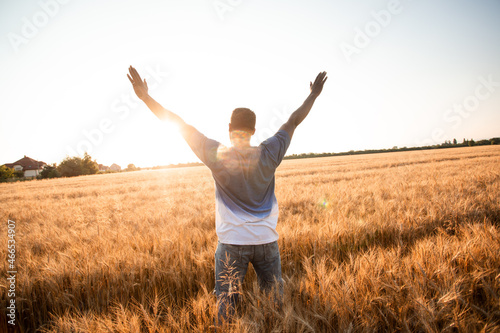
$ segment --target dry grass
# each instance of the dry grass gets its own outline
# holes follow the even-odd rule
[[[285,285],[285,306],[278,312],[265,297],[259,293],[254,272],[250,270],[245,282],[243,300],[238,319],[227,329],[238,332],[369,332],[378,331],[449,332],[500,332],[500,146],[481,147],[284,161],[277,172],[277,196],[280,203],[279,241]],[[163,332],[210,331],[215,313],[213,257],[217,240],[214,228],[214,190],[210,172],[204,166],[183,169],[126,173],[8,184],[0,184],[0,232],[5,236],[8,217],[17,223],[18,275],[17,296],[20,324],[25,331],[62,332]],[[6,294],[2,289],[1,305],[5,310]],[[0,251],[6,259],[6,241]],[[1,268],[6,272],[7,263],[5,258]],[[7,284],[4,279],[0,284],[4,290]]]

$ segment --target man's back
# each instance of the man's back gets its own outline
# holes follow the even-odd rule
[[[210,169],[215,180],[216,202],[216,230],[220,241],[227,244],[263,244],[275,241],[279,238],[276,229],[278,210],[277,201],[274,193],[275,179],[274,175],[276,169],[281,162],[290,143],[290,138],[287,132],[280,131],[256,147],[239,148],[235,147],[226,148],[218,142],[201,135],[190,138],[188,142],[195,153]]]

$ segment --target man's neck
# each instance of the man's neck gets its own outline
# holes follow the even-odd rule
[[[233,146],[234,147],[238,149],[242,149],[251,148],[250,144],[251,134],[247,132],[243,131],[233,131],[231,134],[231,142]]]

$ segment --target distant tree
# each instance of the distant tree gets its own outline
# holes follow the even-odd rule
[[[453,145],[457,145],[458,143],[455,137],[453,140]]]
[[[487,145],[491,143],[490,140],[480,140],[476,142],[475,141],[475,145]]]
[[[128,164],[127,169],[126,167],[126,171],[135,171],[140,169],[141,168],[137,168],[134,164]]]
[[[15,177],[14,176],[14,169],[8,167],[4,165],[1,165],[0,168],[0,180],[4,180]]]
[[[83,159],[81,161],[82,167],[84,174],[95,174],[99,171],[99,167],[97,162],[95,160],[93,161],[90,155],[86,152],[85,151]]]
[[[66,157],[59,165],[57,168],[62,177],[70,177],[82,175],[84,174],[81,161],[83,160],[79,157]]]
[[[475,141],[472,139],[468,141],[468,145],[470,146],[474,146],[475,145]]]
[[[24,171],[20,170],[16,170],[15,169],[14,174],[13,176],[17,178],[23,178],[24,176]]]
[[[42,179],[49,178],[53,178],[60,177],[61,175],[59,171],[58,171],[55,163],[52,165],[48,165],[50,164],[44,165],[43,169],[40,174]]]
[[[75,176],[92,174],[96,174],[99,170],[97,162],[92,160],[91,156],[85,153],[83,158],[77,157],[68,157],[63,160],[59,165],[57,169],[61,176],[66,177],[71,177]]]
[[[56,178],[61,177],[61,175],[57,169],[58,168],[54,168],[53,170],[49,172],[48,177],[49,178]]]
[[[121,167],[115,163],[114,163],[109,167],[110,171],[116,172],[120,172],[121,171]]]

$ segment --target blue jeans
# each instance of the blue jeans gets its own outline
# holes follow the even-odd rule
[[[219,323],[225,320],[230,320],[235,311],[235,307],[237,303],[239,294],[241,293],[240,286],[245,276],[248,269],[248,265],[251,261],[257,275],[259,287],[264,291],[269,292],[275,287],[279,295],[274,300],[281,305],[281,298],[283,294],[283,282],[281,272],[281,263],[279,249],[277,241],[260,245],[235,245],[219,243],[215,254],[215,294],[217,294]]]

